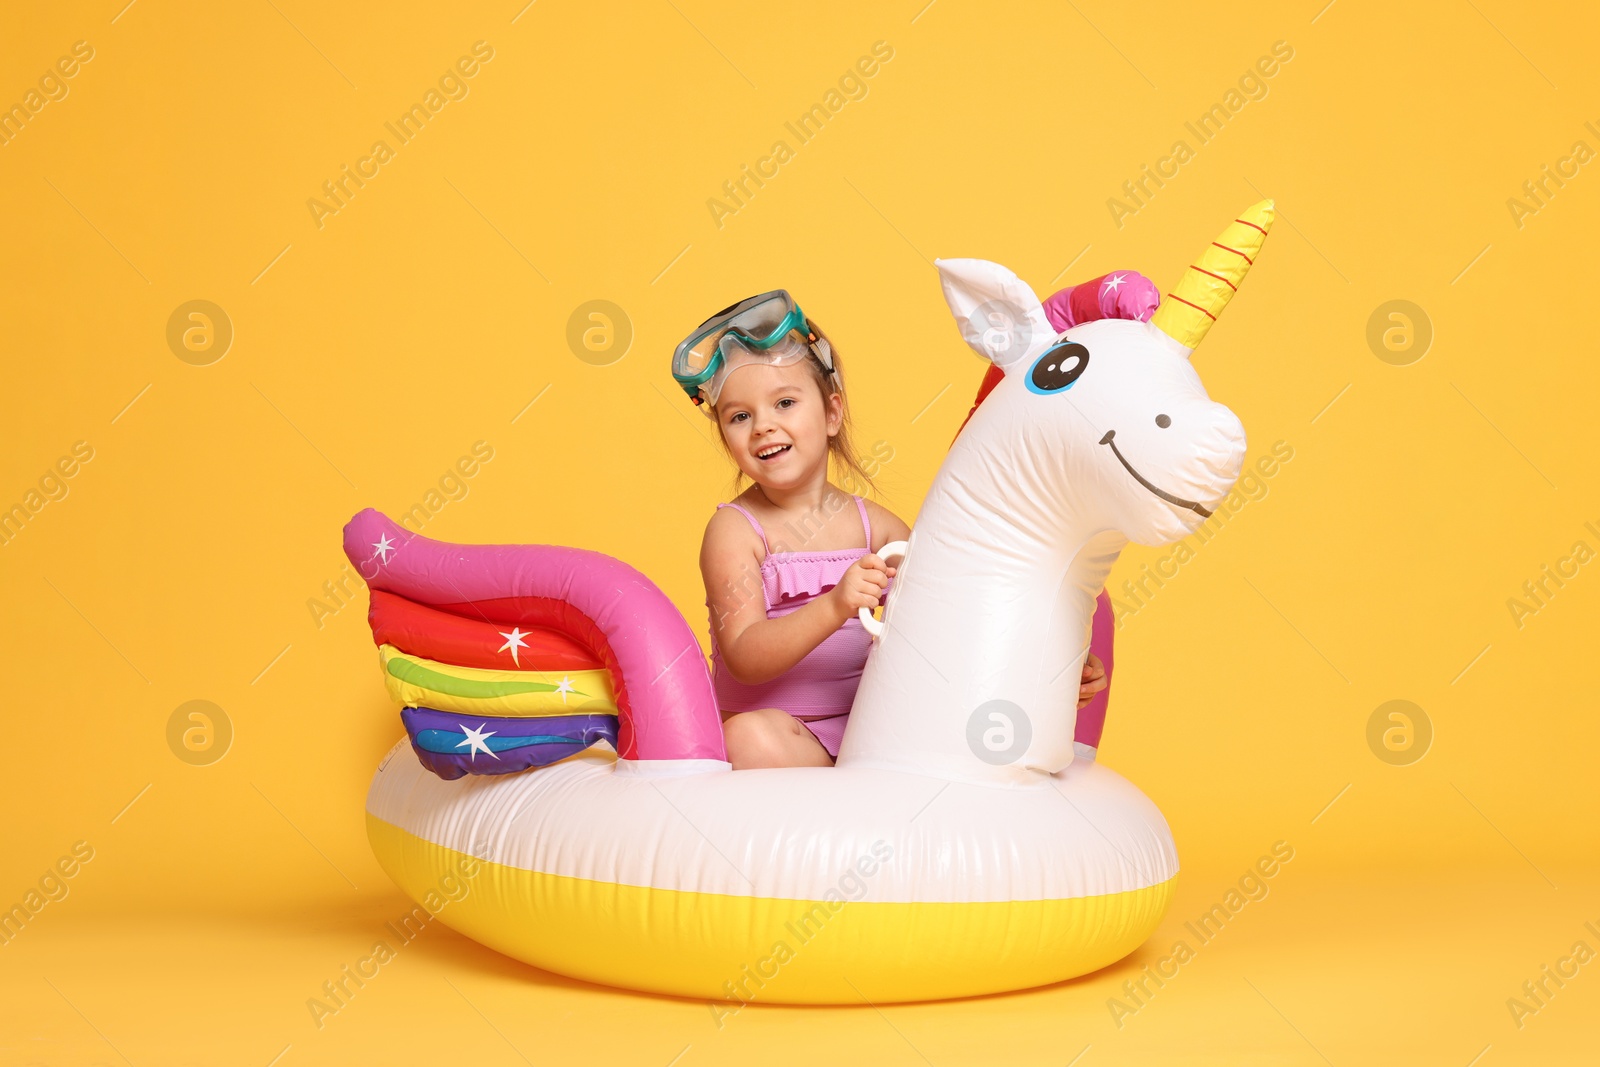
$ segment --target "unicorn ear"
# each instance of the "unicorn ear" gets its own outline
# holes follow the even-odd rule
[[[969,347],[1005,370],[1041,354],[1058,336],[1033,290],[1006,267],[981,259],[936,259],[945,299]]]

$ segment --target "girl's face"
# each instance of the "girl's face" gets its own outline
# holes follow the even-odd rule
[[[829,440],[841,428],[843,400],[836,392],[824,400],[812,372],[803,362],[779,366],[750,364],[737,368],[724,383],[717,407],[717,419],[726,444],[741,470],[760,485],[781,488],[801,487],[819,476],[826,478]]]

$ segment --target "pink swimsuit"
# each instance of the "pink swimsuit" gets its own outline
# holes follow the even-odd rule
[[[719,706],[723,712],[741,712],[765,708],[780,708],[801,721],[832,757],[836,755],[872,641],[857,616],[852,616],[786,673],[756,686],[738,682],[726,669],[712,632],[713,683]],[[717,504],[718,508],[731,506],[745,515],[760,536],[766,553],[759,566],[768,619],[792,613],[836,585],[850,565],[871,552],[871,529],[863,499],[856,495],[868,547],[827,552],[772,552],[760,524],[748,510],[735,503]],[[892,577],[884,593],[892,589]]]

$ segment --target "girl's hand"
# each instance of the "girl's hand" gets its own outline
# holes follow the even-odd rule
[[[1096,695],[1107,687],[1108,683],[1102,662],[1093,653],[1089,653],[1083,667],[1080,688],[1080,697],[1076,708],[1080,710],[1093,700]]]
[[[869,553],[852,564],[828,594],[842,622],[857,614],[860,608],[872,609],[879,606],[882,593],[888,582],[888,578],[895,574],[897,568],[887,565],[878,555]]]

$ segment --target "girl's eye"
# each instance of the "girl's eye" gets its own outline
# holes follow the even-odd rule
[[[784,405],[791,404],[795,402],[792,398],[784,398],[779,401],[779,405]]]

